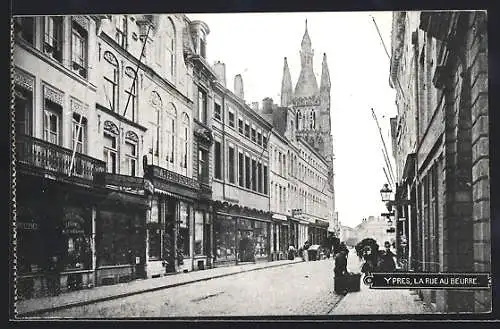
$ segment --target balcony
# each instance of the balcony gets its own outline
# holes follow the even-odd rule
[[[19,170],[29,173],[49,177],[63,181],[67,181],[88,186],[99,184],[98,173],[106,172],[105,162],[80,153],[76,153],[73,162],[73,167],[70,174],[71,159],[73,154],[72,150],[48,142],[28,135],[16,135],[16,155],[17,159],[16,163]]]

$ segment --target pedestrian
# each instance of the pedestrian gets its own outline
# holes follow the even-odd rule
[[[362,267],[361,271],[367,275],[376,270],[377,266],[377,253],[373,252],[372,248],[368,245],[367,245],[363,248],[362,253],[362,257],[365,261],[362,266]]]
[[[396,265],[394,259],[396,256],[391,250],[391,245],[389,241],[385,241],[384,245],[385,249],[380,252],[379,259],[378,269],[380,272],[384,272],[389,273],[394,272],[396,268]]]
[[[60,262],[58,256],[54,255],[54,256],[50,257],[48,261],[47,272],[47,278],[46,276],[47,283],[47,287],[49,296],[56,296],[60,294]]]
[[[346,294],[347,292],[346,280],[345,279],[348,274],[347,266],[348,248],[344,245],[339,246],[339,252],[335,255],[334,276],[335,288],[335,292],[339,294]]]

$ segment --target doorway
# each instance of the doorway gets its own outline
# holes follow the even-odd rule
[[[254,234],[253,230],[243,230],[239,229],[238,232],[238,242],[239,240],[238,249],[238,262],[255,262],[255,253],[254,251],[255,247]]]

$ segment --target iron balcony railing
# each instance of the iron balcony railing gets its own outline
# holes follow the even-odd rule
[[[24,165],[32,169],[40,169],[51,174],[69,177],[89,182],[94,182],[99,173],[105,172],[106,168],[105,162],[77,152],[73,161],[73,167],[70,174],[71,161],[73,153],[72,150],[63,147],[28,135],[16,135],[16,147],[17,165]]]

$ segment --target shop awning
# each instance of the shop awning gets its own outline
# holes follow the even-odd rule
[[[147,198],[141,195],[135,195],[123,192],[110,192],[105,199],[105,201],[111,201],[120,204],[124,206],[135,206],[147,208],[148,206]]]
[[[273,214],[272,217],[274,219],[283,221],[287,221],[287,216],[279,214]]]

